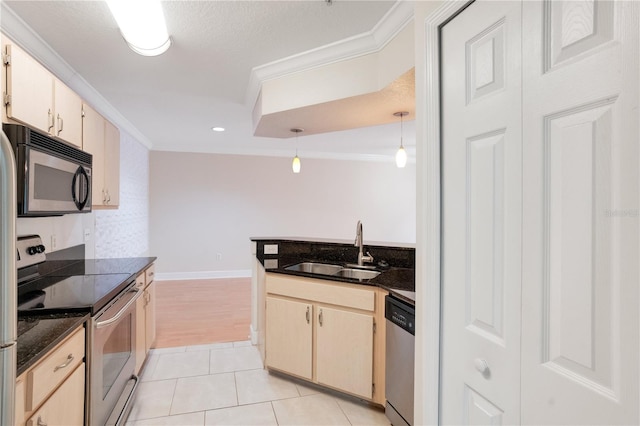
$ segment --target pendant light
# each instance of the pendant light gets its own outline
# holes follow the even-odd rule
[[[401,112],[395,112],[393,116],[400,117],[401,129],[401,133],[400,146],[396,154],[395,158],[396,164],[398,168],[405,168],[407,161],[407,154],[403,146],[403,117],[409,114],[406,110]]]
[[[301,163],[297,153],[298,141],[298,134],[304,131],[304,129],[298,128],[293,128],[289,130],[297,135],[296,136],[296,154],[292,162],[292,167],[293,173],[300,173],[301,167]]]

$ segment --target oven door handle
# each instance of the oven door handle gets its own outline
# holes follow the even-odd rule
[[[112,324],[116,322],[123,316],[130,306],[134,304],[140,296],[140,290],[134,287],[126,293],[132,293],[130,300],[112,317],[108,319],[103,321],[99,321],[95,323],[95,328],[99,329],[107,326]]]

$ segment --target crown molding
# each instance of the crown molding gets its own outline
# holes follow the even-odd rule
[[[373,53],[379,52],[401,31],[413,20],[414,12],[414,5],[412,1],[398,0],[373,29],[364,33],[304,52],[252,68],[245,97],[245,105],[252,109],[257,99],[264,81],[315,68]]]
[[[57,77],[66,84],[95,109],[125,132],[149,149],[153,148],[151,141],[143,134],[114,107],[69,64],[54,50],[5,3],[0,1],[0,13],[1,19],[0,30],[10,38]]]

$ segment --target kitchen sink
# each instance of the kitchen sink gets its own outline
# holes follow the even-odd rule
[[[359,269],[347,268],[343,268],[338,271],[332,275],[340,277],[356,279],[371,279],[376,277],[381,273],[377,271]]]
[[[290,271],[301,272],[324,275],[334,275],[344,267],[337,265],[320,263],[312,262],[303,262],[284,268]]]
[[[340,265],[311,262],[303,262],[286,267],[285,269],[290,271],[332,276],[362,280],[376,278],[380,273],[379,271],[356,268],[346,268]]]

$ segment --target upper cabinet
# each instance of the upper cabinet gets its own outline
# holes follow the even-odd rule
[[[117,127],[104,118],[89,105],[83,104],[83,115],[82,127],[83,149],[93,155],[92,180],[92,207],[117,207],[119,203],[119,179],[120,135]]]
[[[7,119],[23,123],[82,148],[82,100],[77,94],[50,73],[47,69],[14,44],[7,44],[4,49],[4,56],[3,61],[6,74],[6,86],[3,95]]]
[[[55,122],[55,136],[82,148],[82,99],[66,85],[56,78],[54,78],[54,100]]]
[[[105,205],[115,207],[119,206],[120,174],[120,134],[118,128],[110,122],[105,119],[105,148],[104,152],[105,182],[105,188],[106,192]]]

